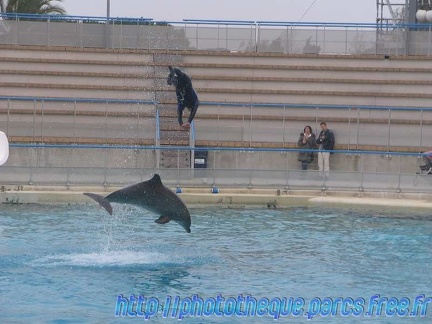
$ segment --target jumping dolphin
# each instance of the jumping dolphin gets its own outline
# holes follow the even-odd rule
[[[91,193],[82,193],[93,199],[106,209],[109,214],[112,215],[112,209],[111,202],[117,203],[128,204],[144,208],[161,216],[154,222],[161,224],[167,223],[172,220],[178,223],[189,233],[191,232],[190,228],[191,220],[189,211],[184,203],[180,200],[176,194],[162,184],[160,176],[156,173],[152,179],[136,184],[124,188],[114,192],[105,197]]]

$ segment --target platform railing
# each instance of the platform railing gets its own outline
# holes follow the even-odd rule
[[[297,160],[298,153],[305,150],[298,149],[188,147],[170,146],[100,145],[25,144],[14,143],[10,144],[10,158],[0,169],[0,186],[21,186],[25,185],[42,186],[62,186],[70,188],[76,186],[102,186],[106,188],[122,186],[147,180],[155,173],[159,173],[166,185],[173,187],[191,187],[202,188],[203,192],[217,188],[241,188],[245,189],[268,188],[284,190],[291,190],[352,191],[356,192],[379,191],[398,193],[432,193],[432,175],[422,174],[420,167],[423,163],[424,154],[399,152],[335,150],[330,158],[330,172],[326,174],[319,171],[316,164],[316,158],[307,171],[301,170],[301,164]],[[175,168],[163,169],[156,167],[154,155],[161,150],[176,150],[180,152],[184,150],[207,151],[209,156],[202,168],[186,169]],[[19,160],[16,156],[26,157]]]
[[[292,147],[307,124],[317,136],[320,131],[320,123],[326,120],[328,127],[335,132],[337,148],[350,150],[363,149],[375,149],[389,152],[394,151],[422,152],[431,149],[428,139],[432,137],[432,108],[424,107],[353,106],[345,105],[270,104],[215,102],[204,102],[200,105],[208,107],[195,117],[197,122],[192,125],[190,135],[191,146],[238,146],[251,148],[255,147],[276,145],[283,148]],[[155,101],[134,100],[24,97],[0,97],[0,129],[17,142],[50,143],[56,142],[73,143],[83,142],[112,144],[143,143],[158,146],[160,142],[160,116],[159,103]]]
[[[27,141],[31,139],[33,143],[40,143],[56,141],[62,141],[75,144],[81,140],[88,141],[92,139],[108,143],[114,140],[134,141],[138,143],[143,140],[152,144],[157,144],[156,140],[158,123],[155,124],[155,112],[157,108],[158,102],[149,100],[92,99],[88,98],[62,98],[28,97],[16,97],[0,96],[0,128],[14,141]],[[154,133],[149,132],[150,129],[155,129]]]
[[[317,136],[320,131],[320,122],[325,121],[330,129],[334,130],[337,145],[348,150],[354,150],[360,147],[375,146],[380,150],[393,151],[398,147],[407,150],[421,152],[429,149],[430,145],[428,138],[432,138],[432,108],[424,107],[371,106],[337,105],[288,104],[231,103],[227,102],[202,102],[202,105],[210,107],[206,112],[211,111],[212,117],[207,117],[203,114],[196,117],[198,121],[195,126],[197,146],[201,142],[213,142],[217,146],[227,141],[243,143],[243,147],[252,147],[258,143],[280,143],[280,147],[286,147],[290,144],[296,143],[305,126],[309,125]],[[231,119],[226,117],[231,115],[238,117]]]
[[[133,49],[150,49],[203,50],[237,52],[275,52],[295,54],[338,54],[347,55],[354,54],[413,55],[432,55],[432,24],[396,24],[309,22],[250,21],[212,20],[154,21],[150,18],[125,18],[45,15],[0,14],[0,44],[58,46]]]

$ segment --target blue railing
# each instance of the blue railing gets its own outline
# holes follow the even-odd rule
[[[48,102],[60,102],[93,103],[109,103],[132,104],[151,104],[155,105],[160,103],[158,101],[150,100],[121,99],[110,98],[104,99],[106,98],[81,98],[59,97],[37,97],[15,96],[0,96],[0,101],[25,101]]]
[[[147,179],[151,173],[159,173],[167,185],[178,187],[206,187],[216,193],[215,188],[235,187],[240,188],[274,188],[331,191],[345,190],[352,191],[384,191],[388,193],[432,193],[432,176],[421,173],[419,166],[425,154],[398,152],[337,150],[331,159],[331,171],[326,176],[317,170],[316,164],[311,164],[308,171],[302,171],[296,159],[297,153],[311,150],[294,149],[211,147],[167,146],[110,145],[23,144],[13,142],[10,146],[12,155],[7,163],[0,167],[2,185],[63,185],[70,186],[91,185],[116,186],[139,182]],[[137,163],[142,160],[149,161],[162,150],[178,152],[185,151],[208,151],[207,167],[203,169],[180,168],[178,163],[174,168],[160,168],[157,164]],[[51,151],[49,164],[41,163],[38,158],[46,150]],[[337,159],[348,165],[348,169],[337,169],[334,164]],[[18,162],[16,157],[26,153],[31,158]],[[239,166],[236,161],[243,161]],[[82,156],[87,157],[84,163]],[[373,170],[380,167],[383,170]]]
[[[0,13],[0,18],[7,20],[18,20],[22,19],[38,21],[38,20],[63,21],[68,22],[75,21],[79,22],[88,21],[105,21],[121,23],[121,22],[146,23],[153,22],[151,23],[185,24],[183,23],[210,25],[218,24],[221,25],[250,25],[254,26],[258,25],[265,26],[296,26],[319,27],[353,27],[372,28],[376,29],[381,28],[399,28],[403,29],[420,28],[428,28],[432,26],[432,23],[385,23],[345,22],[341,23],[335,22],[310,22],[288,21],[249,20],[235,20],[213,19],[184,19],[180,21],[167,21],[169,20],[157,21],[150,17],[117,17],[95,16],[67,15],[49,14],[51,15],[41,14],[11,13]]]
[[[156,114],[145,122],[156,127],[151,133],[147,130],[146,134],[156,138],[155,145],[128,145],[104,143],[98,144],[74,144],[25,143],[10,143],[11,155],[8,162],[0,168],[2,184],[77,185],[112,185],[129,183],[146,178],[147,174],[157,172],[162,174],[167,181],[181,187],[190,186],[208,186],[267,187],[274,187],[335,190],[381,190],[399,192],[432,192],[432,177],[417,173],[425,153],[417,152],[394,152],[390,150],[362,150],[357,148],[333,151],[331,176],[329,179],[320,177],[315,161],[312,169],[305,174],[300,170],[297,154],[308,150],[293,148],[247,147],[219,147],[217,142],[215,147],[195,147],[195,135],[201,136],[210,132],[211,137],[215,138],[214,127],[218,125],[204,126],[205,131],[196,133],[196,126],[203,124],[202,120],[191,125],[191,141],[189,146],[160,145],[157,140],[160,136],[160,113],[156,106]],[[215,106],[230,106],[234,108],[252,107],[262,111],[262,109],[335,109],[340,111],[357,109],[361,111],[432,111],[430,107],[424,108],[368,106],[273,104],[234,103],[218,102],[203,102],[202,105]],[[181,151],[190,151],[192,159],[195,151],[208,151],[207,169],[181,169],[179,163],[172,169],[160,168],[159,161],[160,153],[164,150],[178,152],[177,161]],[[158,105],[155,101],[75,98],[0,97],[0,101],[12,102],[16,101],[41,102],[45,101],[81,103],[91,102],[108,103],[144,103]],[[118,129],[110,129],[112,126],[102,125],[108,121],[100,120],[101,124],[96,124],[100,131],[89,135],[106,136],[104,129],[109,129],[113,138],[136,138],[130,133],[121,133],[130,127],[130,122]],[[50,127],[50,118],[44,124],[34,115],[36,121],[21,125],[13,117],[10,121],[24,130],[36,126],[42,134],[45,127]],[[52,124],[61,130],[61,136],[65,137],[66,126]],[[290,125],[294,130],[294,136],[289,137],[297,140],[296,126]],[[77,133],[83,137],[81,126],[77,123]],[[94,125],[90,124],[91,129],[84,130],[94,132]],[[108,124],[115,127],[116,119]],[[259,128],[259,124],[254,124],[253,131]],[[428,137],[426,130],[420,136]],[[226,135],[226,130],[221,127],[220,131]],[[250,118],[259,118],[259,115],[251,115]],[[48,106],[41,105],[41,112]],[[391,136],[390,130],[383,135]],[[14,129],[15,133],[19,135],[19,129]],[[388,113],[389,122],[393,115]],[[280,131],[272,126],[272,131]],[[263,129],[265,134],[270,129]],[[400,132],[400,126],[395,129]],[[23,159],[23,154],[29,157]],[[287,114],[284,110],[282,117]],[[44,152],[51,152],[47,156]],[[238,130],[238,125],[233,127]]]
[[[282,108],[305,109],[337,109],[346,110],[350,109],[371,110],[382,110],[389,111],[387,110],[412,111],[432,111],[432,107],[401,106],[385,106],[363,105],[344,105],[312,104],[301,104],[279,103],[255,103],[223,102],[218,102],[202,101],[201,105],[218,106],[243,107],[249,106],[259,108]]]
[[[135,141],[143,140],[147,142],[152,141],[155,145],[155,135],[144,131],[150,126],[153,130],[154,120],[154,111],[159,103],[153,100],[129,100],[106,98],[68,98],[34,97],[0,96],[1,107],[5,112],[5,116],[0,123],[0,127],[4,128],[8,136],[33,138],[33,142],[39,142],[51,137],[64,138],[70,138],[71,143],[76,143],[78,138],[94,138],[107,140],[109,138],[128,138]],[[119,119],[109,120],[109,115],[120,117],[122,111],[130,124],[126,124]],[[59,121],[45,114],[48,109],[53,114],[57,111],[62,116]],[[27,115],[31,110],[32,117],[22,119],[14,117],[15,113],[19,115],[21,110]],[[97,113],[93,117],[85,113],[92,109]],[[142,111],[147,111],[147,119],[139,119],[143,115]],[[131,105],[136,110],[136,114],[131,113]],[[90,104],[95,104],[97,108],[89,108]]]
[[[425,55],[432,55],[432,24],[390,24],[309,22],[210,20],[185,19],[181,21],[154,21],[150,18],[97,17],[75,16],[43,15],[0,14],[4,19],[0,21],[0,44],[93,47],[148,49],[197,50],[211,50],[226,51],[299,53],[332,54],[344,54]],[[70,28],[65,28],[64,24],[71,24]],[[100,28],[103,23],[107,27]]]
[[[318,149],[314,150],[307,149],[287,148],[262,148],[264,147],[250,148],[222,147],[202,147],[180,146],[175,146],[165,145],[161,146],[135,145],[128,145],[106,144],[101,145],[97,144],[75,144],[72,146],[69,144],[55,144],[33,143],[35,144],[27,143],[12,143],[8,146],[16,148],[31,148],[40,149],[61,148],[68,149],[72,148],[77,149],[87,149],[130,150],[163,150],[186,151],[194,150],[195,151],[213,151],[220,152],[218,151],[245,152],[272,152],[287,153],[310,152],[320,152]],[[417,153],[409,152],[399,152],[361,150],[327,150],[325,151],[339,154],[358,155],[370,155],[415,156],[419,157],[429,155],[422,152]]]
[[[270,108],[283,108],[306,109],[314,109],[318,108],[323,109],[339,109],[346,110],[350,109],[371,110],[384,110],[423,111],[432,111],[432,107],[402,106],[388,106],[366,105],[345,105],[331,104],[333,105],[325,104],[302,104],[280,103],[264,103],[242,102],[228,102],[224,101],[220,102],[210,101],[201,101],[201,105],[216,106],[243,107]],[[160,105],[160,101],[150,100],[122,99],[108,98],[81,98],[59,97],[42,97],[20,96],[0,96],[0,101],[5,101],[9,100],[14,101],[35,101],[39,102],[43,101],[50,102],[71,102],[94,103],[146,104]]]
[[[155,119],[156,125],[156,135],[155,133],[156,146],[159,146],[160,142],[160,110],[158,109],[156,109],[156,121]]]
[[[52,14],[48,15],[44,14],[36,14],[14,13],[0,13],[0,17],[9,20],[18,20],[22,19],[35,20],[39,20],[48,21],[46,20],[55,21],[64,21],[68,22],[73,21],[80,21],[78,22],[87,21],[93,21],[97,22],[101,21],[118,22],[122,21],[129,22],[143,22],[147,23],[153,20],[152,18],[146,18],[114,17],[92,16],[65,15]]]
[[[323,120],[330,122],[336,118],[345,116],[345,124],[337,126],[338,144],[346,144],[348,148],[356,149],[358,145],[388,146],[388,153],[395,146],[405,146],[413,148],[419,151],[424,151],[430,145],[428,139],[432,134],[430,107],[377,106],[367,105],[360,106],[342,105],[289,104],[279,103],[266,104],[252,103],[207,102],[203,101],[201,105],[215,107],[213,114],[219,114],[217,107],[233,107],[233,113],[236,109],[247,108],[242,110],[243,120],[235,124],[219,120],[218,115],[216,122],[208,122],[204,120],[192,125],[189,140],[193,147],[197,138],[201,141],[214,141],[218,146],[221,141],[251,142],[265,142],[280,143],[283,148],[286,142],[291,143],[296,141],[303,122],[315,124],[314,130],[319,132],[319,123]],[[32,126],[35,140],[39,142],[43,137],[62,136],[60,133],[76,138],[76,133],[83,137],[103,138],[101,137],[115,138],[119,137],[132,139],[137,138],[150,140],[149,135],[157,147],[160,142],[160,113],[157,101],[77,98],[10,97],[2,96],[0,101],[7,101],[7,115],[4,121],[4,128],[9,136],[32,136],[29,132],[24,130]],[[142,105],[155,105],[155,114],[152,109],[146,123],[153,123],[154,134],[144,133],[145,129],[139,126],[139,119],[136,128],[131,128],[127,125],[116,125],[115,120],[101,120],[93,119],[98,125],[89,125],[84,129],[85,124],[81,124],[75,120],[78,113],[88,110],[86,106],[79,103],[101,103],[107,105],[101,109],[107,112],[118,112],[117,108],[109,108],[109,104]],[[65,119],[61,128],[54,122],[52,129],[49,123],[53,122],[50,118],[45,118],[44,112],[50,102],[72,103],[73,107],[63,106],[58,110],[67,111],[74,115],[72,119]],[[20,101],[32,103],[28,108],[34,111],[32,120],[22,124],[8,113],[11,108],[27,107],[13,104]],[[274,109],[279,110],[273,112],[272,126],[261,126],[260,119],[262,114],[265,109]],[[382,127],[375,127],[368,120],[378,118]],[[105,127],[105,132],[95,131],[92,126]],[[290,117],[296,111],[295,116],[302,116],[301,122]],[[300,113],[304,110],[314,111],[314,113]],[[57,106],[50,106],[50,111],[56,110]],[[379,137],[379,142],[373,139],[374,134]],[[402,123],[403,119],[409,119],[408,123]],[[398,119],[397,123],[393,123],[393,119]],[[252,126],[254,120],[259,121]],[[133,114],[128,117],[133,119]],[[35,103],[41,103],[38,107]]]

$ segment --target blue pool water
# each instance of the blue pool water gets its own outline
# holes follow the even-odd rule
[[[315,298],[363,298],[367,301],[375,294],[386,297],[409,298],[411,302],[420,294],[432,297],[432,217],[414,214],[397,215],[390,211],[383,212],[345,209],[295,208],[278,210],[256,209],[192,209],[192,233],[188,234],[176,223],[161,225],[152,222],[158,217],[146,211],[115,206],[113,217],[97,206],[91,205],[50,206],[46,205],[0,205],[0,323],[108,323],[145,321],[142,317],[114,316],[119,295],[126,297],[143,295],[154,300],[165,301],[167,296],[189,298],[197,295],[204,300],[220,296],[237,298],[240,294],[252,298],[303,298],[306,306]],[[388,323],[398,321],[432,322],[432,302],[425,317],[371,316],[344,317],[339,314],[313,317],[312,322],[349,323],[366,320],[376,323]],[[274,322],[271,316],[240,317],[235,315],[230,316],[186,317],[184,323],[239,323]],[[280,322],[307,322],[304,314],[296,317],[291,314],[279,319]],[[149,321],[155,323],[179,321],[160,313]]]

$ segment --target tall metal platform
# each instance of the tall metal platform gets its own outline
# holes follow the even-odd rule
[[[376,18],[377,28],[377,53],[394,53],[404,55],[409,55],[413,53],[430,55],[432,51],[429,40],[432,30],[432,0],[377,0],[377,14]]]
[[[426,17],[427,12],[432,10],[432,0],[376,0],[377,10],[377,14],[376,23],[383,27],[389,25],[404,23],[412,24],[419,23],[432,23]]]

